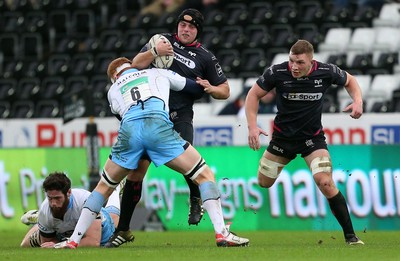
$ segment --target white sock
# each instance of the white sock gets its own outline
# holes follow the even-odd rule
[[[72,235],[70,238],[70,241],[74,241],[75,243],[79,244],[83,236],[92,223],[96,218],[97,217],[97,213],[91,211],[87,208],[83,208],[80,217]]]
[[[204,208],[207,212],[214,227],[215,233],[217,234],[221,234],[225,237],[228,233],[225,227],[225,224],[223,216],[221,204],[220,199],[216,200],[214,199],[210,199],[203,202],[203,206]]]
[[[75,243],[79,244],[82,238],[92,223],[96,218],[101,209],[105,199],[103,195],[97,191],[95,189],[90,195],[84,205],[80,216],[76,226],[72,235],[70,238],[70,241],[74,241]]]

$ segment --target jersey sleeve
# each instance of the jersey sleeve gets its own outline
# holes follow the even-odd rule
[[[256,83],[264,90],[269,92],[270,91],[275,87],[274,69],[274,65],[272,65],[264,71],[262,75],[257,79]]]
[[[174,91],[182,91],[188,93],[201,95],[204,94],[204,88],[193,80],[184,77],[173,71],[164,69],[156,69],[154,70],[158,70],[160,74],[166,77],[167,77],[170,82],[170,89]]]
[[[48,208],[49,210],[47,198],[41,205],[38,216],[38,227],[41,235],[42,235],[45,237],[52,237],[54,236],[56,232],[50,223],[48,210]]]
[[[203,79],[207,79],[210,83],[210,84],[215,86],[223,83],[228,80],[227,79],[218,60],[216,56],[210,52],[208,56],[206,56],[207,58],[203,64],[204,64],[204,76],[202,76]]]
[[[344,86],[347,80],[347,75],[345,71],[341,69],[336,65],[332,64],[329,64],[331,70],[332,76],[332,83],[340,86]]]

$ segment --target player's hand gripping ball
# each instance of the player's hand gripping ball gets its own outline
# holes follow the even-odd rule
[[[152,50],[153,55],[156,55],[152,63],[155,67],[162,69],[166,69],[170,67],[172,65],[173,59],[173,55],[165,55],[159,56],[154,48],[156,48],[157,45],[161,40],[170,44],[169,40],[164,36],[160,34],[155,34],[157,35],[152,36],[150,40],[149,41],[149,49],[153,49]]]

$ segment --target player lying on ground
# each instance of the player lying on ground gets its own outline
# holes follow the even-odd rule
[[[39,211],[29,211],[21,217],[21,221],[26,224],[33,224],[33,226],[27,233],[21,243],[21,247],[32,247],[53,248],[55,244],[63,241],[71,235],[76,225],[85,202],[90,195],[89,191],[82,189],[71,189],[71,181],[64,173],[54,172],[49,175],[43,182],[43,188],[46,194],[46,198],[41,205]],[[81,246],[97,247],[105,244],[112,235],[119,220],[119,209],[120,205],[119,196],[119,186],[111,195],[106,206],[100,209],[99,215],[94,218],[96,219],[88,229],[84,235],[81,242]]]

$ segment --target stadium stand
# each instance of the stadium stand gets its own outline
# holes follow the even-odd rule
[[[109,83],[106,77],[106,70],[110,60],[119,56],[133,57],[154,33],[174,30],[175,23],[172,14],[156,17],[139,15],[142,1],[84,0],[33,0],[29,1],[9,1],[12,5],[2,4],[0,10],[0,102],[0,118],[62,117],[59,107],[63,96],[70,92],[86,88],[93,90],[95,114],[100,117],[109,116],[108,107],[104,103]],[[373,91],[366,96],[367,112],[377,111],[381,112],[400,110],[398,90],[400,86],[390,87],[380,81],[398,80],[400,72],[400,2],[387,0],[380,10],[360,7],[353,0],[348,8],[335,8],[330,1],[317,0],[289,1],[233,0],[224,6],[207,13],[202,41],[218,58],[224,71],[235,87],[232,96],[242,91],[248,78],[254,82],[264,69],[274,62],[286,60],[288,48],[298,38],[306,39],[313,43],[316,50],[315,59],[324,62],[332,62],[361,78],[368,78],[371,83],[387,88],[385,94]],[[324,111],[335,112],[346,103],[339,88],[331,88]],[[210,106],[204,112],[216,115],[225,102],[201,99],[202,107]],[[389,104],[386,108],[370,105],[379,102]],[[236,79],[241,79],[241,87],[236,90]],[[369,83],[363,80],[362,85]]]

